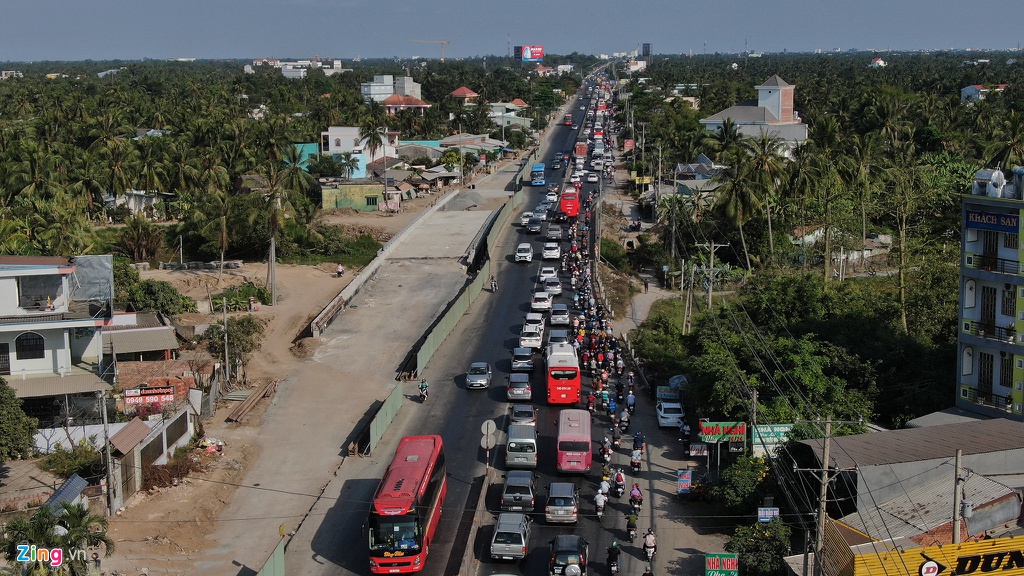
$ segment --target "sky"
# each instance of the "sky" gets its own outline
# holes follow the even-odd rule
[[[543,45],[547,53],[609,53],[636,50],[640,43],[651,42],[655,54],[756,51],[767,52],[849,49],[1003,49],[1019,47],[1024,32],[1014,31],[1021,0],[591,0],[497,2],[493,0],[51,0],[44,3],[4,0],[0,1],[0,61],[93,60],[191,57],[201,59],[274,57],[289,58],[331,57],[335,58],[440,57],[440,46],[410,41],[449,39],[445,55],[450,58],[508,54],[510,45]]]

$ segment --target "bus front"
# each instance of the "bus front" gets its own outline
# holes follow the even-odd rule
[[[387,509],[380,511],[372,510],[368,521],[369,557],[371,572],[375,574],[385,574],[408,573],[422,570],[425,559],[423,547],[424,523],[417,513],[413,510]]]
[[[542,162],[537,164],[534,164],[531,170],[531,182],[533,186],[542,186],[546,184],[545,175],[545,166]]]

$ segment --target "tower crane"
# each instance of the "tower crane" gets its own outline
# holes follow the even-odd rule
[[[452,42],[444,39],[438,40],[410,40],[410,42],[440,44],[441,46],[441,63],[444,63],[445,59],[445,45],[453,43]]]

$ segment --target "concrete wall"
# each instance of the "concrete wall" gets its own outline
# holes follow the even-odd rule
[[[21,375],[66,373],[70,368],[70,359],[65,349],[65,330],[59,328],[49,329],[22,330],[9,332],[0,332],[0,343],[9,343],[11,370],[11,377],[15,378]],[[27,332],[35,332],[44,338],[44,357],[33,359],[21,359],[17,357],[15,340],[20,335]]]
[[[382,195],[383,189],[382,184],[376,183],[362,184],[341,185],[335,188],[323,188],[322,193],[322,208],[350,208],[365,212],[378,212],[383,199]],[[371,196],[377,199],[377,205],[368,205],[366,199]]]

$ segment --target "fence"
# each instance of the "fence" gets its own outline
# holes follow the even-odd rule
[[[398,383],[390,394],[381,405],[378,411],[374,416],[369,425],[369,440],[364,452],[368,454],[373,452],[373,451],[402,406],[403,392],[403,387],[401,383]]]

